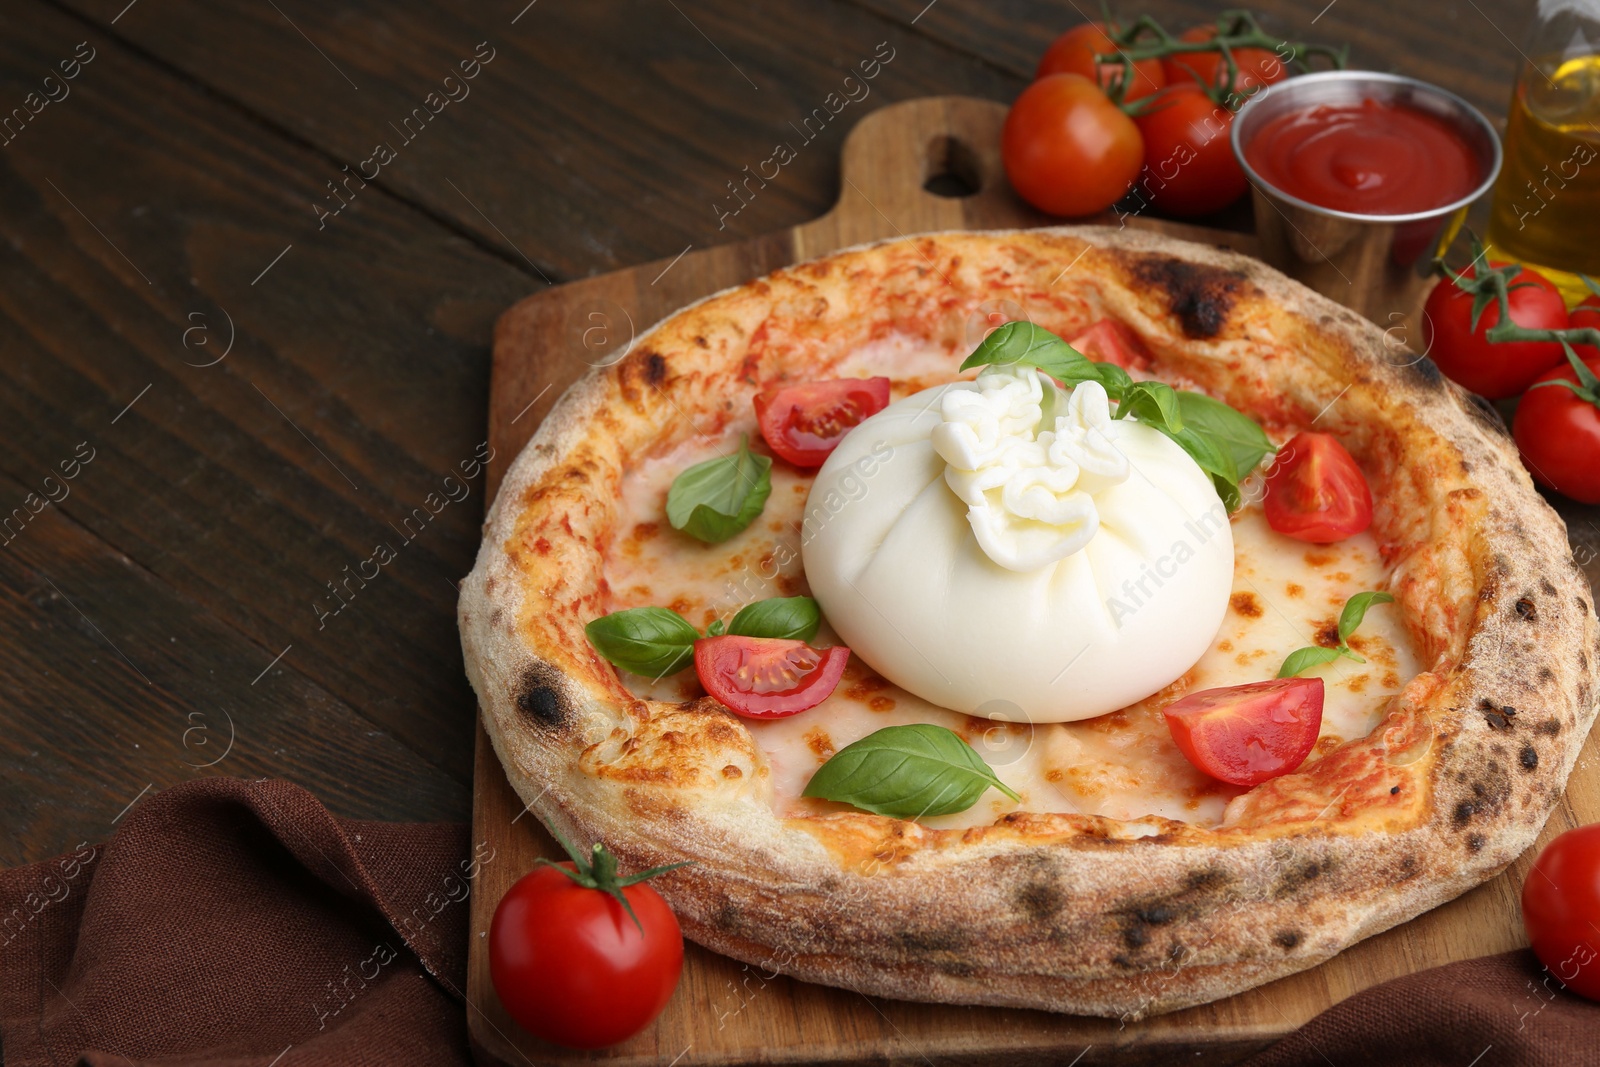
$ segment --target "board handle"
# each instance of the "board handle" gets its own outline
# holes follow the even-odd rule
[[[839,200],[827,214],[795,229],[797,258],[803,259],[855,244],[921,232],[1040,224],[1047,220],[1020,201],[1006,179],[1000,155],[1000,136],[1007,109],[1002,103],[960,96],[913,99],[883,107],[862,119],[847,136],[842,150]]]

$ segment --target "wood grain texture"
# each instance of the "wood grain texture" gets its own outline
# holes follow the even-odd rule
[[[1513,948],[1523,943],[1517,900],[1531,853],[1490,883],[1387,934],[1365,941],[1321,967],[1217,1003],[1138,1023],[986,1008],[955,1008],[894,1001],[802,983],[689,946],[681,986],[663,1016],[649,1029],[614,1049],[588,1054],[568,1053],[523,1034],[506,1016],[489,981],[483,934],[501,895],[536,857],[560,854],[511,789],[482,728],[478,732],[473,839],[493,845],[497,859],[484,872],[472,902],[469,981],[470,1033],[480,1059],[502,1064],[600,1062],[611,1064],[859,1063],[906,1060],[993,1064],[1235,1062],[1291,1031],[1328,1006],[1370,985],[1429,966]],[[593,364],[621,358],[631,334],[682,303],[752,276],[763,268],[863,241],[925,230],[1027,225],[1038,219],[1009,192],[990,157],[1004,109],[983,100],[942,99],[903,104],[877,113],[853,130],[842,151],[842,196],[828,216],[744,248],[727,247],[562,286],[527,298],[502,317],[497,329],[490,421],[500,459],[490,478],[497,479],[558,392]],[[1600,816],[1600,749],[1591,741],[1543,839]],[[970,148],[980,193],[963,201],[934,197],[920,186],[946,155],[927,148],[953,138]],[[1133,220],[1188,239],[1219,240],[1249,252],[1250,237]],[[1590,580],[1600,579],[1600,566],[1589,560]]]

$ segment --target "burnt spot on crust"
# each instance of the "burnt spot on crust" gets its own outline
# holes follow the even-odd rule
[[[1288,929],[1280,931],[1273,936],[1273,943],[1285,951],[1296,949],[1303,939],[1302,933],[1297,930]]]
[[[1484,845],[1486,840],[1483,834],[1479,833],[1471,833],[1466,840],[1466,846],[1468,850],[1475,853],[1481,851]]]
[[[659,389],[668,377],[668,363],[661,353],[652,349],[646,349],[628,356],[618,366],[618,380],[624,396],[629,402],[637,402],[644,392],[641,386],[650,389]]]
[[[1443,376],[1436,364],[1429,357],[1423,356],[1412,363],[1405,365],[1405,369],[1423,386],[1430,389],[1439,388],[1443,381]]]
[[[1511,794],[1510,774],[1496,761],[1492,760],[1485,766],[1483,776],[1471,785],[1472,798],[1459,800],[1453,808],[1452,821],[1457,830],[1463,828],[1478,814],[1492,815],[1500,811]]]
[[[1130,271],[1137,280],[1164,293],[1170,313],[1178,319],[1186,336],[1192,339],[1214,338],[1227,323],[1231,311],[1245,284],[1246,277],[1242,272],[1163,256],[1150,256],[1134,259]]]
[[[1538,753],[1532,744],[1524,744],[1519,754],[1519,762],[1523,769],[1530,772],[1538,768],[1539,762]]]
[[[1182,920],[1188,920],[1214,909],[1222,903],[1225,890],[1231,879],[1227,873],[1217,868],[1204,868],[1192,872],[1186,877],[1184,888],[1172,893],[1131,901],[1124,907],[1111,912],[1121,929],[1122,942],[1131,950],[1137,950],[1149,945],[1157,929]]]
[[[1047,921],[1059,913],[1065,902],[1064,894],[1057,885],[1047,882],[1034,882],[1023,886],[1016,894],[1017,904],[1030,921],[1037,923]]]
[[[1516,612],[1524,621],[1537,621],[1538,614],[1534,602],[1526,596],[1516,601],[1514,607]]]
[[[1491,402],[1474,394],[1468,394],[1463,405],[1466,412],[1474,417],[1485,426],[1498,434],[1509,437],[1510,433],[1500,413],[1493,406]],[[1432,365],[1431,360],[1420,361]],[[1436,365],[1433,373],[1438,374]]]
[[[1302,863],[1290,869],[1283,874],[1274,890],[1274,897],[1278,899],[1292,895],[1314,884],[1333,868],[1333,862],[1330,858]]]
[[[1487,724],[1491,729],[1498,730],[1509,729],[1514,725],[1513,720],[1517,713],[1516,708],[1509,706],[1498,706],[1488,699],[1482,699],[1479,704],[1479,709],[1483,714]]]
[[[541,729],[554,731],[562,728],[569,722],[570,712],[556,687],[556,677],[548,667],[538,666],[526,670],[516,686],[515,703],[519,710],[531,719]]]
[[[667,367],[665,359],[660,353],[652,351],[646,354],[644,361],[644,379],[651,386],[658,386],[665,380]]]
[[[1558,595],[1558,590],[1550,583],[1548,579],[1541,579],[1540,587],[1542,592],[1547,596],[1554,596]]]
[[[966,977],[976,973],[979,967],[971,960],[969,948],[970,935],[963,929],[952,927],[940,930],[905,931],[896,935],[896,940],[907,955],[930,964],[942,972],[958,977]]]
[[[1559,719],[1552,717],[1542,721],[1536,725],[1535,730],[1536,733],[1547,736],[1557,736],[1561,731],[1562,725]]]
[[[1469,800],[1462,800],[1456,806],[1453,813],[1453,822],[1457,828],[1463,827],[1469,822],[1476,810],[1474,803]]]

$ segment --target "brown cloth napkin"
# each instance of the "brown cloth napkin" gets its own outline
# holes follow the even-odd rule
[[[468,897],[476,870],[464,826],[374,823],[335,819],[311,794],[287,782],[205,778],[163,791],[134,809],[107,846],[84,846],[60,859],[0,872],[0,1053],[9,1067],[87,1063],[97,1067],[161,1064],[275,1067],[468,1063],[463,1002]],[[1459,963],[1389,982],[1353,996],[1248,1062],[1251,1067],[1388,1065],[1482,1067],[1600,1064],[1600,1007],[1565,993],[1525,950]]]
[[[86,845],[60,859],[0,872],[0,1052],[7,1067],[85,1063],[98,1067],[180,1063],[247,1066],[469,1064],[462,1000],[471,864],[466,826],[359,822],[334,818],[309,792],[286,782],[209,777],[164,790],[134,808],[105,847]]]

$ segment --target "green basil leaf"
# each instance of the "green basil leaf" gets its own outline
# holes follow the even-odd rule
[[[988,335],[962,364],[961,371],[985,365],[1006,366],[1021,364],[1035,367],[1054,377],[1070,384],[1083,378],[1091,361],[1053,333],[1024,320],[1016,320],[1003,324]]]
[[[1124,394],[1113,417],[1121,419],[1131,416],[1171,436],[1182,432],[1185,428],[1176,390],[1162,382],[1150,380],[1131,382]]]
[[[1242,502],[1239,487],[1240,478],[1231,453],[1227,451],[1213,439],[1195,428],[1186,425],[1182,431],[1175,433],[1167,431],[1167,435],[1183,448],[1212,480],[1214,486],[1229,513],[1237,510]]]
[[[692,662],[694,641],[700,636],[692,625],[675,612],[662,607],[643,607],[616,612],[591,621],[584,629],[588,640],[603,657],[625,671],[654,678],[658,678],[681,670]]]
[[[715,620],[707,627],[706,636],[710,637],[721,636],[727,633],[727,626],[721,618]]]
[[[1372,605],[1392,603],[1395,598],[1387,592],[1367,591],[1352,596],[1342,610],[1338,625],[1338,631],[1341,643],[1347,645],[1350,637],[1362,623],[1367,612]]]
[[[727,630],[729,634],[749,637],[793,639],[808,642],[814,638],[820,625],[821,617],[819,606],[813,598],[803,597],[771,598],[746,605],[732,618]]]
[[[693,466],[679,474],[670,487],[667,502],[667,516],[672,526],[700,540],[711,543],[725,541],[749,526],[760,514],[771,492],[770,472],[772,459],[749,451],[747,438],[742,438],[737,454],[717,458]]]
[[[928,724],[913,724],[883,728],[843,748],[818,769],[808,783],[802,795],[845,803],[872,813],[903,819],[938,816],[967,810],[992,786],[1017,801],[1021,797],[1004,785],[982,758],[951,729]]]
[[[1327,664],[1339,659],[1344,653],[1341,649],[1310,646],[1295,650],[1284,661],[1277,674],[1277,678],[1283,679],[1296,676],[1311,668]]]
[[[1233,456],[1236,480],[1241,481],[1247,477],[1268,453],[1277,451],[1260,425],[1250,418],[1222,401],[1192,391],[1177,391],[1185,427],[1193,429],[1214,441]]]

